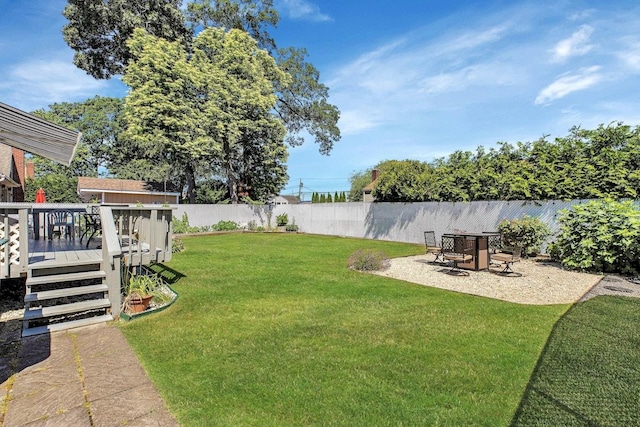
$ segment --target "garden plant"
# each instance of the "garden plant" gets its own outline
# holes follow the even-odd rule
[[[616,201],[611,199],[589,201],[583,204],[576,205],[571,209],[563,211],[558,219],[560,230],[555,241],[550,247],[550,253],[567,268],[589,271],[610,273],[614,272],[633,275],[637,275],[640,271],[640,210],[630,201]]]
[[[502,247],[510,247],[518,245],[522,246],[522,252],[524,256],[534,255],[538,253],[542,244],[550,234],[550,230],[547,224],[539,219],[524,214],[521,218],[501,221],[497,228],[501,232],[502,243]]]

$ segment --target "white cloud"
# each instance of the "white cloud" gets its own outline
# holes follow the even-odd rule
[[[441,52],[453,53],[454,52],[472,50],[484,45],[494,43],[502,39],[508,33],[509,25],[501,25],[492,27],[486,30],[474,31],[470,31],[452,39],[452,40],[443,44],[442,47]]]
[[[38,59],[19,63],[8,69],[7,77],[0,82],[0,89],[11,97],[6,101],[17,107],[26,110],[41,108],[56,102],[72,102],[76,100],[83,100],[98,93],[107,86],[107,82],[94,79],[75,67],[69,60],[48,60]]]
[[[280,4],[283,9],[287,11],[288,15],[291,19],[299,19],[319,22],[330,21],[334,20],[330,16],[320,12],[320,7],[307,0],[280,0]]]
[[[521,67],[515,58],[527,55],[527,49],[506,47],[500,41],[509,39],[508,27],[518,31],[516,27],[503,22],[499,25],[483,25],[479,28],[443,31],[437,39],[426,38],[417,32],[412,32],[366,52],[332,73],[327,83],[331,90],[331,102],[335,103],[341,111],[340,127],[344,135],[358,134],[403,122],[412,116],[418,121],[436,110],[440,112],[465,109],[474,104],[500,95],[502,91],[495,88],[521,84],[529,73],[528,69]]]
[[[594,45],[589,43],[591,35],[594,29],[588,25],[583,25],[569,37],[557,43],[552,51],[553,53],[552,62],[562,62],[571,57],[584,55],[593,49]]]
[[[346,135],[351,134],[357,134],[376,127],[379,123],[379,121],[371,111],[353,110],[349,110],[347,111],[342,111],[340,115],[339,126],[341,133]]]
[[[632,71],[636,72],[640,72],[640,42],[633,40],[627,40],[626,47],[624,50],[618,52],[617,55]]]
[[[435,93],[458,92],[465,90],[474,85],[491,86],[502,86],[516,84],[518,81],[518,73],[512,65],[499,63],[487,63],[485,64],[479,64],[463,68],[450,73],[443,73],[433,76],[426,77],[421,83],[421,90],[427,93]]]
[[[534,103],[537,105],[546,104],[554,100],[562,98],[571,93],[589,88],[602,80],[602,76],[599,72],[600,66],[591,66],[593,67],[584,68],[575,74],[567,74],[562,76],[542,90],[536,98]]]

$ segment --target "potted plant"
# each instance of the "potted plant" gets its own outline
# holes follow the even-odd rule
[[[156,274],[134,274],[128,272],[125,283],[124,296],[122,311],[133,314],[143,312],[150,306],[152,299],[158,304],[161,304],[169,298],[161,289],[163,283],[161,278]]]

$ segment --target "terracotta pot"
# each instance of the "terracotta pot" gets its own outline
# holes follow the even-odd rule
[[[148,308],[153,297],[152,295],[150,295],[140,298],[132,298],[129,302],[129,313],[138,313],[142,312]]]

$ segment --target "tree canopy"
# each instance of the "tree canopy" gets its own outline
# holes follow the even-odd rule
[[[301,145],[304,141],[304,135],[309,134],[319,145],[319,153],[327,155],[341,136],[337,125],[340,110],[328,102],[328,88],[319,81],[319,72],[313,65],[305,61],[307,54],[306,50],[289,47],[280,50],[268,31],[268,27],[275,27],[280,19],[272,0],[195,0],[187,3],[185,13],[180,8],[182,2],[178,0],[140,0],[133,2],[122,0],[69,0],[63,14],[70,21],[63,29],[64,40],[75,51],[74,64],[96,78],[108,78],[122,73],[133,57],[128,41],[136,28],[142,28],[150,35],[181,43],[186,50],[190,51],[193,37],[201,30],[212,27],[230,31],[234,29],[245,31],[257,41],[259,47],[266,50],[276,61],[281,70],[289,74],[293,81],[285,85],[276,80],[277,103],[274,107],[287,130],[286,141],[291,146]]]
[[[272,112],[276,100],[273,81],[287,82],[288,76],[277,67],[274,60],[245,32],[238,30],[225,31],[212,28],[203,31],[195,38],[190,53],[178,42],[171,42],[151,35],[138,28],[129,43],[133,58],[122,80],[132,88],[125,102],[125,118],[128,124],[124,137],[160,164],[169,164],[185,173],[189,202],[196,203],[196,173],[200,167],[224,177],[231,202],[236,203],[242,195],[260,199],[280,190],[287,178],[285,164],[287,152],[283,144],[285,129]]]
[[[68,45],[75,51],[74,64],[95,78],[107,79],[115,75],[122,74],[131,57],[127,42],[136,28],[143,28],[150,34],[172,41],[178,40],[185,44],[189,44],[190,34],[186,27],[184,17],[180,9],[182,0],[146,0],[142,1],[116,0],[70,0],[62,13],[70,22],[62,28],[63,36]]]

